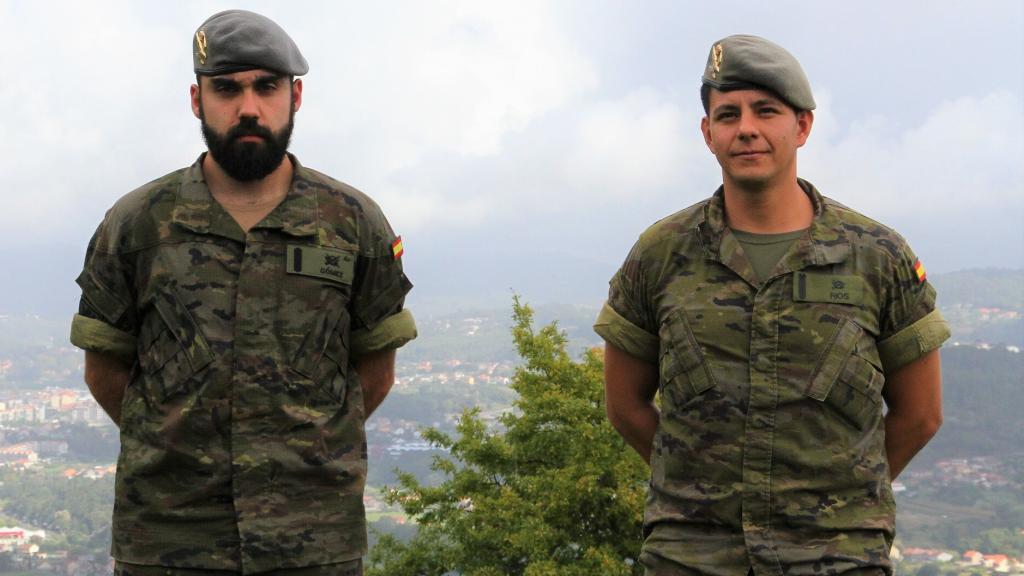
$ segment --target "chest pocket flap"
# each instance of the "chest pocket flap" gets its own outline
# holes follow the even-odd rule
[[[173,395],[187,390],[186,384],[190,378],[213,362],[214,358],[208,343],[189,312],[171,288],[165,288],[155,295],[152,311],[147,314],[140,330],[139,340],[140,346],[139,360],[142,371],[148,375],[157,375],[153,380],[155,386],[162,390],[162,397],[166,399]]]
[[[198,328],[187,308],[182,304],[173,291],[167,289],[157,295],[154,304],[166,327],[177,343],[180,350],[185,356],[193,372],[201,370],[213,361],[213,356],[208,344]]]
[[[866,345],[870,338],[856,322],[843,318],[837,327],[829,344],[822,354],[804,394],[809,397],[835,406],[843,416],[858,428],[863,428],[881,408],[881,390],[884,384],[884,377],[879,369],[879,360],[876,348]]]
[[[684,312],[678,309],[664,321],[661,328],[661,344],[662,350],[660,368],[663,385],[668,385],[681,376],[685,376],[688,388],[686,394],[699,395],[715,385],[715,380],[704,358],[701,348],[694,337]]]

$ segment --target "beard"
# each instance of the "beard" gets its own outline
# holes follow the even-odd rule
[[[220,167],[232,178],[241,182],[248,182],[265,178],[280,166],[287,151],[294,125],[294,111],[290,116],[287,125],[275,133],[257,123],[256,118],[244,117],[226,133],[219,133],[208,124],[200,106],[201,130],[210,154]],[[263,142],[239,141],[239,138],[253,135],[261,137]]]

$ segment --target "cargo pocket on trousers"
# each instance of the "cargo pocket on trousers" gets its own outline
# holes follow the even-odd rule
[[[702,350],[692,333],[684,311],[676,310],[662,324],[659,331],[659,337],[661,345],[661,355],[659,366],[663,407],[667,409],[682,407],[716,385],[715,379],[706,361]]]
[[[160,397],[164,400],[189,390],[188,382],[194,375],[207,367],[213,360],[213,355],[207,342],[190,313],[171,288],[165,288],[156,295],[153,302],[154,311],[150,313],[140,332],[140,368],[146,374],[151,386],[153,382],[159,382]]]
[[[863,343],[868,337],[861,327],[851,320],[844,318],[837,327],[828,345],[821,356],[805,392],[806,396],[828,405],[848,423],[859,430],[863,430],[881,413],[881,390],[884,383],[884,376],[878,367],[877,353]],[[870,361],[872,356],[876,358],[875,362]]]

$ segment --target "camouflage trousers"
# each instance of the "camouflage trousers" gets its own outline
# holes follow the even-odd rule
[[[644,576],[699,576],[705,573],[698,570],[688,568],[674,562],[666,560],[654,555],[648,554],[641,556],[640,563],[645,569]],[[886,572],[878,568],[845,571],[843,574],[847,574],[859,576],[885,576]],[[755,572],[751,566],[746,573],[747,576],[754,576]]]
[[[114,576],[230,576],[238,573],[232,571],[178,568],[159,566],[141,565],[119,562],[115,562]],[[272,570],[261,574],[289,576],[363,576],[363,567],[362,558],[340,563],[300,568]]]

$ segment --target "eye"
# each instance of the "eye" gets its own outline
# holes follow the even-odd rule
[[[730,111],[723,111],[716,114],[715,119],[718,121],[726,121],[734,119],[737,117],[737,113],[734,111],[728,110]]]
[[[233,94],[238,92],[240,88],[237,84],[231,83],[216,83],[213,88],[216,93],[223,94]]]
[[[255,86],[256,91],[266,94],[275,91],[278,87],[278,82],[275,80],[258,81]]]

